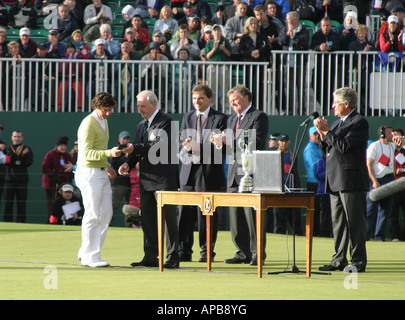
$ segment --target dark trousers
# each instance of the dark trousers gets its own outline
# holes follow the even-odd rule
[[[16,199],[17,211],[17,215],[16,222],[26,222],[26,212],[27,190],[28,182],[12,182],[6,181],[4,185],[4,201],[5,205],[4,212],[4,221],[9,222],[13,222],[13,209],[14,199]]]
[[[405,190],[403,190],[393,195],[393,202],[389,219],[389,223],[391,235],[392,239],[396,239],[405,240]],[[401,224],[400,222],[400,213],[401,209],[403,217]]]
[[[154,191],[144,191],[140,193],[141,213],[141,219],[144,236],[144,248],[145,258],[153,260],[157,259],[158,255],[158,236],[157,213],[157,205],[156,196]],[[165,233],[166,239],[167,259],[178,259],[178,238],[177,213],[177,207],[172,205],[165,205],[166,223]],[[176,191],[174,190],[166,190],[169,191]]]

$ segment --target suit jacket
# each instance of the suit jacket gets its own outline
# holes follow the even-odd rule
[[[133,142],[134,150],[129,156],[127,161],[131,170],[139,161],[140,167],[140,192],[161,190],[176,189],[179,187],[178,178],[178,169],[177,160],[173,161],[172,154],[171,135],[176,133],[171,132],[172,119],[161,111],[159,111],[154,118],[145,135],[143,131],[145,120],[141,121],[136,128],[135,138]]]
[[[265,150],[266,146],[266,141],[268,133],[268,116],[263,112],[251,106],[251,107],[243,118],[238,130],[234,136],[231,151],[233,156],[230,160],[228,168],[228,173],[227,186],[231,187],[239,184],[240,180],[243,176],[241,160],[236,157],[240,157],[240,151],[237,145],[239,140],[244,138],[243,137],[244,130],[255,129],[255,150]],[[233,130],[236,126],[237,118],[237,114],[235,114],[228,118],[227,128]]]
[[[325,137],[320,146],[326,157],[326,171],[325,192],[350,191],[367,191],[369,187],[368,173],[366,163],[366,152],[367,146],[369,125],[366,119],[354,110],[337,130],[340,119],[334,122],[330,128],[330,130]]]
[[[187,185],[191,172],[192,166],[202,165],[204,178],[208,190],[222,190],[226,188],[226,181],[224,169],[224,158],[225,156],[222,150],[216,149],[214,145],[210,142],[210,137],[212,132],[218,133],[224,131],[227,125],[227,116],[221,112],[214,109],[211,107],[205,124],[203,130],[203,142],[200,146],[200,150],[207,151],[202,153],[202,159],[199,161],[203,164],[182,163],[180,174],[180,185]],[[190,111],[184,115],[180,131],[179,142],[179,148],[182,149],[182,144],[190,135],[196,140],[195,133],[196,135],[197,122],[196,111]],[[189,157],[193,156],[191,151],[188,154]]]

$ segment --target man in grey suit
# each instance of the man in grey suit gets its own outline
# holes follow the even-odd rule
[[[180,191],[196,191],[201,192],[209,190],[214,191],[222,191],[226,190],[226,179],[224,169],[224,155],[222,150],[218,149],[210,142],[210,138],[213,133],[221,132],[226,129],[227,116],[211,107],[213,95],[211,88],[206,85],[198,85],[192,89],[192,99],[195,110],[189,112],[184,115],[180,131],[179,141],[179,145],[182,163],[180,174]],[[199,242],[201,250],[200,255],[201,255],[200,262],[206,262],[207,256],[206,233],[206,223],[205,216],[201,215],[201,210],[193,206],[179,206],[179,252],[181,261],[191,261],[193,241],[193,231],[196,218],[198,215]],[[214,223],[213,248],[215,243],[218,229],[218,215],[214,214]],[[218,207],[217,211],[222,209]]]
[[[239,146],[238,146],[240,139],[244,140],[244,134],[246,130],[249,134],[249,138],[255,143],[254,150],[264,150],[266,147],[266,141],[268,133],[268,118],[266,114],[252,106],[252,93],[243,85],[237,85],[228,92],[228,97],[232,108],[236,113],[228,118],[227,127],[228,134],[222,134],[222,139],[221,143],[226,145],[227,152],[230,157],[227,182],[228,192],[236,192],[244,174],[242,169]],[[244,263],[249,263],[252,265],[257,265],[257,258],[255,212],[249,207],[241,208],[229,207],[229,212],[230,226],[232,239],[238,250],[233,258],[226,259],[225,263],[233,264]],[[213,137],[213,142],[218,146],[218,135]]]
[[[332,213],[332,220],[335,248],[335,252],[330,263],[317,269],[324,271],[332,271],[339,270],[348,272],[353,269],[358,272],[364,272],[367,264],[366,241],[366,193],[368,189],[368,173],[366,163],[366,152],[369,126],[367,120],[356,111],[357,103],[357,94],[353,89],[345,87],[336,90],[333,95],[334,100],[332,107],[335,111],[335,115],[340,118],[329,127],[326,119],[320,118],[314,120],[314,124],[321,138],[321,149],[326,156],[326,178],[325,185],[326,191],[330,193],[330,197]],[[349,245],[352,265],[350,268],[346,255]]]

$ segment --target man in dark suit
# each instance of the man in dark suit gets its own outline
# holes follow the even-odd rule
[[[180,174],[180,187],[181,191],[222,191],[226,189],[226,179],[224,169],[224,155],[222,150],[216,148],[210,141],[211,134],[221,132],[226,129],[227,116],[211,107],[213,95],[211,88],[206,85],[197,85],[192,91],[192,99],[195,110],[189,112],[184,115],[180,131],[179,141],[179,145],[182,163]],[[180,257],[182,261],[191,261],[193,241],[193,229],[197,213],[198,217],[199,241],[201,251],[201,255],[200,262],[206,262],[207,257],[206,230],[206,221],[199,208],[192,206],[179,206],[179,243]],[[214,216],[213,248],[215,243],[218,229],[218,212]]]
[[[156,203],[155,191],[159,190],[174,191],[178,191],[178,167],[177,162],[172,161],[171,143],[172,128],[172,119],[157,108],[158,101],[156,95],[150,91],[141,91],[137,97],[137,104],[143,120],[138,124],[133,144],[129,144],[123,151],[129,153],[128,161],[120,166],[118,172],[122,175],[127,175],[132,168],[139,162],[140,172],[140,189],[141,217],[142,227],[144,234],[144,258],[139,262],[135,262],[131,264],[134,267],[140,266],[153,267],[158,267],[157,201]],[[163,267],[167,268],[179,268],[178,243],[178,231],[175,206],[167,206],[166,210],[167,240],[167,260]]]
[[[236,192],[244,174],[242,169],[241,160],[241,151],[239,147],[239,140],[244,141],[244,134],[246,130],[249,134],[249,140],[255,143],[251,150],[265,150],[268,131],[268,118],[265,113],[256,109],[252,105],[252,93],[243,85],[237,85],[228,92],[228,96],[232,109],[237,113],[228,118],[227,127],[227,134],[217,135],[213,136],[213,143],[219,146],[218,136],[221,143],[226,145],[227,152],[230,157],[229,161],[227,182],[228,192]],[[232,239],[238,250],[233,258],[226,259],[225,263],[235,264],[240,263],[249,263],[252,265],[257,265],[257,241],[256,236],[255,213],[250,207],[242,208],[230,207],[229,212],[230,226]]]
[[[364,272],[367,264],[366,241],[366,193],[368,189],[368,173],[366,163],[366,154],[369,126],[367,120],[356,111],[357,103],[357,94],[353,89],[345,87],[335,91],[333,95],[334,100],[332,107],[335,111],[335,115],[341,118],[329,127],[326,119],[320,118],[314,120],[314,124],[322,140],[320,146],[326,157],[326,178],[325,185],[326,191],[330,193],[330,197],[332,213],[332,220],[335,248],[335,252],[330,263],[317,269],[324,271],[344,270],[348,272],[354,268],[358,272]],[[349,246],[352,266],[348,266],[347,253]]]

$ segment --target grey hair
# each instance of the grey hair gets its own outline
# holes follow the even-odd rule
[[[357,106],[357,101],[358,97],[357,92],[353,89],[348,87],[344,87],[336,90],[333,94],[333,96],[343,104],[347,102],[349,103],[349,108],[354,110]]]

